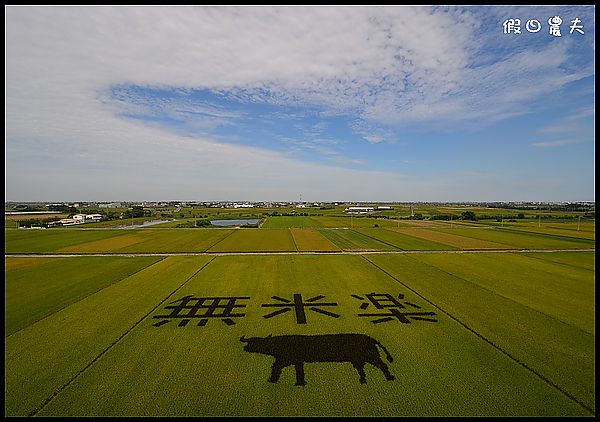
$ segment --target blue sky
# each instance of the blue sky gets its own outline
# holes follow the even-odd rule
[[[6,85],[5,200],[296,200],[301,193],[305,200],[394,201],[582,201],[595,199],[594,96],[595,6],[543,7],[416,7],[6,7]],[[502,23],[509,18],[521,19],[521,34],[504,34]],[[561,16],[561,38],[549,34],[548,18]],[[543,26],[538,33],[527,32],[524,22],[536,18]],[[574,18],[579,18],[585,34],[568,30]]]

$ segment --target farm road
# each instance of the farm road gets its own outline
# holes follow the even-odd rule
[[[248,252],[197,252],[131,253],[88,253],[84,254],[78,253],[46,254],[5,254],[5,258],[28,257],[56,258],[61,257],[125,257],[158,256],[224,256],[251,255],[355,255],[378,254],[457,254],[480,253],[544,253],[567,252],[595,252],[595,248],[579,249],[496,249],[474,250],[415,250],[381,251],[368,250],[360,251],[292,251]]]

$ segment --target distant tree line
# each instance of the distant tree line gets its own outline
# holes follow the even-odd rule
[[[78,211],[76,207],[67,205],[65,204],[61,204],[59,205],[50,205],[48,206],[48,210],[53,211],[59,211],[62,213],[72,215],[77,213]]]
[[[41,219],[37,218],[39,219],[30,219],[18,220],[18,227],[23,227],[27,228],[34,227],[43,227],[47,228],[49,223],[52,221],[56,221],[56,218],[47,218]]]
[[[209,219],[197,219],[194,221],[190,221],[190,220],[177,224],[176,228],[184,228],[205,227],[211,227],[212,225]]]
[[[481,204],[491,208],[513,209],[520,210],[538,210],[561,211],[567,211],[574,212],[572,211],[587,212],[595,209],[595,205],[579,203],[557,204],[523,204],[501,203],[492,203],[488,204]]]
[[[129,209],[125,210],[122,214],[122,217],[126,219],[129,218],[149,217],[153,215],[151,210],[146,210],[141,206],[133,206],[131,210]]]

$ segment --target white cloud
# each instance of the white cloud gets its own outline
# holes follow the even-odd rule
[[[239,97],[287,102],[292,100],[317,104],[333,110],[360,110],[380,99],[382,92],[403,93],[405,81],[431,96],[456,82],[467,59],[463,44],[469,36],[469,27],[457,27],[454,16],[425,8],[391,7],[368,8],[332,7],[305,7],[283,8],[257,7],[230,8],[222,7],[54,7],[32,8],[8,7],[7,12],[7,77],[11,82],[7,94],[12,105],[18,98],[29,99],[48,91],[48,83],[61,92],[70,85],[81,94],[81,88],[99,91],[114,83],[133,83],[139,85],[212,88],[237,92]],[[451,30],[452,40],[447,35]]]
[[[583,140],[575,139],[560,139],[562,140],[544,141],[537,142],[530,144],[535,147],[548,148],[560,147],[570,145],[581,143],[583,142]]]
[[[515,54],[501,63],[472,68],[468,65],[478,51],[474,33],[479,25],[472,12],[419,7],[20,7],[8,6],[5,11],[6,57],[6,198],[22,199],[53,195],[60,198],[125,199],[132,190],[147,198],[182,196],[225,198],[251,192],[257,198],[267,191],[272,199],[286,197],[298,186],[310,186],[318,200],[330,199],[333,192],[350,199],[352,192],[367,192],[371,199],[423,195],[423,186],[398,174],[361,171],[297,162],[282,154],[246,147],[222,145],[207,137],[185,138],[136,121],[119,118],[118,112],[136,112],[136,99],[107,100],[106,89],[123,84],[172,88],[207,88],[246,101],[307,104],[319,107],[324,114],[357,113],[363,120],[362,128],[427,120],[463,118],[492,119],[523,111],[511,108],[517,103],[591,73],[589,69],[568,73],[558,67],[568,58],[565,48],[549,47],[530,61],[528,56]],[[203,128],[239,119],[239,114],[210,105],[178,104],[176,111],[182,118],[188,113],[204,113]],[[388,133],[375,131],[361,133],[368,142],[389,141]],[[344,156],[330,153],[332,146],[312,144],[308,146],[343,163]],[[166,101],[153,107],[175,108]],[[435,198],[435,188],[427,199]]]

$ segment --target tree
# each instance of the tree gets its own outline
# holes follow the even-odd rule
[[[135,206],[130,210],[126,210],[123,214],[124,218],[132,218],[132,212],[133,214],[133,218],[142,217],[144,216],[144,210],[142,206]]]
[[[461,213],[462,217],[460,217],[464,220],[477,221],[477,217],[475,213],[472,211],[465,211]]]

